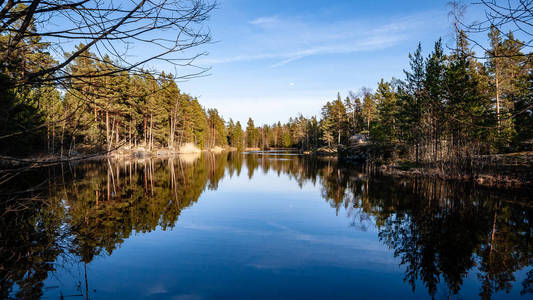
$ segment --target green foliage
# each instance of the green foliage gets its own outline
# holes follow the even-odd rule
[[[165,147],[174,148],[182,144],[191,142],[200,147],[207,147],[211,137],[207,113],[196,99],[180,91],[171,74],[162,73],[156,77],[147,72],[136,73],[123,71],[107,55],[100,59],[89,50],[76,57],[65,69],[72,77],[61,89],[47,83],[7,90],[4,89],[25,72],[38,70],[39,66],[50,66],[53,62],[46,50],[47,44],[41,43],[38,36],[22,40],[26,45],[16,52],[0,53],[4,59],[0,73],[0,109],[0,136],[3,144],[14,146],[1,148],[2,153],[24,155],[41,153],[67,155],[83,152],[109,150],[127,145],[131,147],[142,146],[147,149]],[[214,144],[224,147],[227,143],[224,121],[220,116],[213,120],[215,125]],[[0,35],[0,45],[8,40],[10,35]],[[75,52],[86,46],[82,44],[76,46]]]
[[[250,117],[244,131],[238,121],[236,125],[232,120],[227,124],[216,109],[205,110],[197,99],[180,91],[171,74],[160,73],[157,77],[145,71],[138,73],[123,71],[107,55],[100,59],[88,49],[66,67],[72,78],[60,89],[49,82],[5,90],[25,72],[38,70],[39,64],[49,66],[55,63],[46,51],[48,45],[32,35],[22,39],[19,51],[4,53],[0,76],[0,136],[3,153],[24,155],[39,153],[67,155],[113,149],[121,146],[140,147],[151,150],[164,147],[175,149],[186,143],[192,143],[201,148],[233,146],[238,149],[253,148],[291,147],[304,150],[322,147],[334,148],[347,143],[353,134],[363,134],[376,143],[399,146],[406,158],[422,161],[450,160],[458,157],[528,149],[533,138],[532,87],[532,65],[529,54],[524,54],[524,43],[514,38],[512,33],[503,35],[493,27],[488,37],[490,43],[485,64],[479,62],[469,47],[467,34],[457,31],[456,48],[446,55],[441,40],[437,41],[428,57],[423,57],[421,43],[409,57],[409,67],[403,80],[380,81],[375,92],[365,88],[357,95],[351,93],[343,100],[340,94],[322,107],[321,118],[299,116],[289,119],[287,123],[258,126]],[[1,34],[0,45],[12,37],[8,34]],[[80,43],[74,51],[86,47]]]
[[[322,114],[321,127],[323,134],[322,140],[330,147],[332,146],[332,142],[336,141],[337,146],[341,144],[349,131],[348,117],[346,112],[346,108],[341,98],[340,94],[338,94],[336,99],[332,102],[328,102],[323,106],[322,110]]]
[[[208,144],[210,147],[219,146],[224,147],[228,145],[228,129],[227,129],[223,118],[219,115],[218,110],[214,109],[208,109],[207,113],[208,115],[209,136],[209,140]]]
[[[514,120],[517,132],[513,140],[513,145],[519,150],[533,150],[533,71],[530,71],[529,76],[523,77],[519,83],[521,92],[517,95],[515,103],[514,112],[515,116]]]
[[[382,142],[389,142],[387,143],[395,142],[397,137],[397,117],[398,105],[397,107],[398,97],[392,84],[381,79],[378,86],[375,96],[377,104],[376,106],[377,114],[377,121],[374,126],[370,130],[370,134],[374,140]]]
[[[233,120],[230,120],[230,129],[231,127],[229,142],[231,147],[237,148],[239,151],[243,150],[244,144],[244,133],[241,125],[239,121],[234,125],[232,125]]]
[[[404,158],[425,162],[460,159],[460,157],[530,148],[533,143],[532,82],[532,64],[522,52],[523,44],[509,33],[504,40],[495,30],[489,35],[493,49],[485,65],[479,62],[470,48],[466,34],[458,31],[455,49],[446,56],[440,39],[435,44],[433,50],[427,58],[423,57],[420,43],[414,53],[409,55],[409,69],[405,71],[405,80],[380,81],[375,93],[364,87],[358,95],[351,94],[342,101],[339,93],[336,100],[326,103],[322,108],[321,119],[292,118],[284,126],[278,123],[266,128],[268,146],[286,146],[290,137],[292,147],[306,149],[326,146],[331,148],[348,141],[349,137],[355,133],[366,135],[375,143],[392,146],[401,151]],[[500,105],[497,111],[496,97]],[[496,89],[496,76],[499,80]]]
[[[258,146],[259,138],[258,131],[253,122],[252,118],[249,118],[246,129],[246,141],[247,147],[249,147],[254,148]]]

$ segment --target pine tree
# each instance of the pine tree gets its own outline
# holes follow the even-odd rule
[[[233,147],[234,143],[234,136],[233,138],[234,129],[235,125],[232,119],[230,117],[230,119],[227,126],[227,144],[232,147]]]
[[[446,91],[446,105],[445,109],[448,116],[451,119],[449,128],[451,140],[449,144],[449,153],[456,157],[478,153],[482,150],[486,151],[487,142],[489,137],[487,127],[492,125],[492,121],[490,103],[490,99],[482,90],[480,84],[480,77],[476,67],[476,63],[473,59],[473,54],[469,49],[465,34],[460,31],[457,41],[457,47],[450,59],[450,63],[446,71],[445,81]]]
[[[322,118],[324,122],[322,127],[323,133],[328,136],[323,138],[328,141],[328,146],[331,147],[330,135],[336,140],[338,146],[346,136],[345,134],[349,133],[348,126],[348,120],[345,107],[341,99],[340,94],[338,94],[336,99],[332,102],[328,102],[323,106],[322,111]]]
[[[231,146],[236,148],[239,150],[237,151],[242,151],[244,147],[244,133],[240,122],[238,120],[237,122],[233,128],[232,137],[232,142]]]
[[[375,103],[374,97],[375,96],[370,93],[366,93],[364,96],[363,100],[362,109],[361,113],[364,119],[366,127],[366,130],[362,132],[370,135],[371,122],[376,118],[377,114],[376,101]]]
[[[221,146],[227,146],[227,134],[225,124],[223,118],[219,116],[218,110],[214,109],[208,109],[207,113],[208,115],[209,136],[209,140],[208,147]]]
[[[166,143],[169,149],[174,149],[178,119],[180,100],[179,102],[180,92],[171,75],[168,75],[163,72],[160,76],[159,81],[160,89],[157,94],[160,105],[160,112],[161,116],[157,119],[162,125],[160,130],[156,131],[156,135],[161,144],[165,143],[164,139],[166,136]]]
[[[371,132],[371,138],[374,140],[391,143],[396,141],[397,131],[397,114],[398,110],[397,103],[397,95],[391,83],[385,82],[382,78],[378,85],[375,97],[377,104],[376,108],[377,112],[377,123]]]
[[[196,98],[191,101],[192,109],[192,121],[193,127],[194,143],[201,148],[205,147],[207,142],[208,134],[209,128],[208,130],[207,116],[204,110]]]
[[[444,79],[446,67],[446,57],[443,50],[441,38],[434,44],[434,50],[428,58],[426,64],[424,86],[426,91],[428,106],[428,112],[426,122],[428,125],[429,123],[430,145],[432,140],[433,161],[436,162],[438,158],[439,150],[441,143],[440,139],[444,129],[445,119],[443,113],[445,103],[444,94]]]
[[[412,137],[415,148],[415,155],[416,163],[418,164],[420,160],[420,149],[423,131],[423,119],[422,117],[425,109],[426,99],[424,83],[425,75],[425,63],[422,54],[422,49],[420,42],[414,54],[409,54],[409,61],[410,71],[403,70],[406,76],[403,101],[404,99],[406,104],[402,106],[402,114],[404,114],[407,122],[406,126],[412,133]]]
[[[257,147],[258,141],[258,133],[253,121],[252,118],[249,118],[247,123],[246,132],[246,141],[247,147],[249,147],[253,148]]]
[[[501,61],[503,65],[502,76],[504,79],[500,87],[501,91],[500,131],[499,142],[503,146],[503,150],[510,146],[518,129],[514,121],[514,114],[516,111],[515,107],[520,100],[524,87],[522,83],[527,80],[531,66],[530,59],[522,53],[522,48],[524,47],[524,43],[516,39],[511,31],[506,36],[501,46],[501,52],[503,52],[504,57]]]
[[[533,71],[530,71],[527,77],[523,77],[520,83],[520,89],[521,93],[516,97],[514,114],[516,115],[514,120],[517,129],[517,133],[514,140],[514,144],[517,150],[532,150],[533,146]],[[530,70],[533,68],[529,67]]]
[[[323,142],[327,144],[328,148],[331,148],[331,145],[334,140],[333,131],[333,125],[330,118],[323,118],[320,123],[320,128],[322,133],[321,135],[321,139]]]
[[[501,101],[502,80],[504,80],[502,72],[503,72],[502,53],[502,42],[501,33],[497,27],[491,25],[491,29],[489,35],[490,44],[491,48],[487,52],[488,61],[487,59],[488,70],[494,83],[495,104],[498,129],[500,133],[501,125],[501,114],[500,110],[501,106]]]

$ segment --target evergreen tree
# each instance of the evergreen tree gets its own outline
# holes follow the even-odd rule
[[[331,123],[331,119],[327,118],[321,120],[320,127],[322,133],[321,138],[322,141],[327,144],[328,148],[331,148],[332,142],[334,141],[333,130],[332,131],[333,124]]]
[[[323,123],[322,128],[324,136],[324,141],[327,141],[329,147],[331,147],[331,142],[336,141],[339,146],[343,140],[349,132],[348,128],[349,124],[345,106],[341,99],[340,95],[338,92],[337,99],[331,102],[327,102],[322,109],[322,113]],[[333,140],[330,138],[333,137]]]
[[[403,98],[404,102],[402,113],[405,115],[405,119],[407,122],[406,126],[411,133],[413,143],[415,148],[415,157],[417,164],[420,159],[420,146],[422,138],[423,124],[424,126],[422,117],[425,106],[425,91],[424,87],[425,71],[425,63],[422,54],[422,48],[420,42],[414,54],[409,54],[409,61],[410,71],[403,70],[406,76],[405,87],[404,89],[405,93]]]
[[[397,95],[392,84],[381,79],[378,85],[375,97],[377,104],[376,108],[377,112],[377,124],[372,128],[371,137],[374,140],[391,143],[396,141],[397,131],[397,113],[398,109],[397,104]]]
[[[531,67],[529,67],[529,75],[526,77],[522,77],[520,83],[520,94],[516,96],[515,100],[514,111],[515,117],[514,119],[517,132],[513,142],[517,150],[533,150],[533,72]]]
[[[209,136],[209,141],[208,146],[210,147],[219,146],[223,147],[228,145],[227,138],[227,133],[224,120],[219,114],[217,109],[208,109],[207,114],[208,114]]]
[[[446,67],[446,57],[443,50],[441,38],[434,44],[434,49],[428,58],[426,64],[424,86],[426,90],[427,100],[428,104],[425,124],[428,124],[429,128],[428,146],[434,144],[431,148],[433,153],[432,157],[434,162],[438,160],[441,143],[441,138],[444,129],[445,119],[443,113],[445,102],[444,96],[445,92],[444,78]]]
[[[253,118],[249,118],[247,124],[246,131],[245,136],[246,134],[246,141],[247,147],[253,148],[257,147],[258,143],[258,138],[259,138],[257,129],[256,128],[252,119]]]
[[[449,154],[453,157],[457,157],[478,153],[482,150],[487,151],[488,132],[486,128],[493,124],[492,119],[490,105],[490,99],[484,94],[480,88],[479,74],[476,69],[475,62],[472,60],[473,54],[469,49],[465,34],[460,31],[457,41],[457,47],[451,57],[449,66],[447,68],[445,77],[446,95],[447,100],[445,110],[451,120],[449,128],[450,132]]]
[[[237,121],[237,122],[233,128],[231,146],[236,148],[239,150],[237,151],[242,151],[244,147],[244,133],[241,125],[239,121]]]
[[[374,95],[371,93],[366,93],[364,96],[363,101],[361,114],[362,114],[366,127],[366,128],[363,132],[363,133],[368,134],[370,134],[370,126],[372,121],[376,118],[377,114],[376,103],[374,99]]]

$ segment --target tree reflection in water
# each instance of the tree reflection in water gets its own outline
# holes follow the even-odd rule
[[[32,170],[2,186],[2,195],[0,225],[0,297],[37,298],[43,295],[43,282],[61,262],[77,262],[87,265],[97,256],[110,254],[135,232],[149,232],[157,229],[166,230],[175,226],[182,210],[194,204],[205,189],[216,190],[221,179],[240,175],[245,164],[248,178],[252,179],[256,172],[273,172],[287,175],[301,187],[308,182],[320,185],[322,196],[338,214],[344,210],[351,218],[351,225],[362,230],[372,227],[377,229],[380,240],[392,250],[405,272],[405,280],[413,289],[421,282],[433,298],[442,284],[446,287],[445,293],[452,295],[459,292],[468,273],[475,272],[481,284],[480,297],[489,299],[494,292],[510,290],[515,283],[515,272],[530,266],[533,255],[531,218],[533,211],[527,192],[521,190],[512,192],[437,180],[403,179],[369,176],[355,169],[340,166],[332,159],[313,159],[301,156],[287,155],[222,153],[216,155],[207,153],[200,156],[182,156],[166,159],[96,161]],[[529,271],[526,278],[521,284],[522,294],[533,293],[533,271]],[[88,294],[87,283],[80,283],[80,294]]]

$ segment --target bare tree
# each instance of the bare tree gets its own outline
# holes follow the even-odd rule
[[[48,0],[34,0],[30,1],[0,0],[0,64],[8,75],[3,88],[8,89],[21,86],[33,86],[41,84],[61,85],[75,78],[86,79],[98,76],[107,76],[125,71],[137,73],[151,67],[149,63],[163,63],[176,67],[193,66],[194,59],[205,53],[193,53],[188,50],[210,41],[210,31],[203,25],[216,4],[213,0],[138,0],[123,1],[103,0]],[[97,60],[108,63],[112,62],[108,72],[72,74],[67,67],[76,58],[84,55],[89,49],[96,53]],[[55,60],[47,63],[30,61],[21,68],[21,62],[25,62],[22,54],[28,46],[27,40],[44,47]],[[188,74],[177,74],[178,79],[201,75],[207,69],[198,67]]]
[[[524,55],[529,56],[533,47],[533,0],[478,0],[471,3],[469,7],[479,8],[483,10],[483,19],[469,23],[464,22],[464,13],[466,6],[458,1],[451,1],[450,6],[452,7],[450,15],[453,17],[456,30],[462,30],[467,33],[475,36],[477,34],[488,34],[490,30],[495,28],[508,37],[511,34],[519,36],[524,40],[521,44]],[[470,42],[484,50],[485,53],[490,52],[483,43],[473,38],[467,38]],[[501,56],[506,56],[506,54],[501,54]]]

